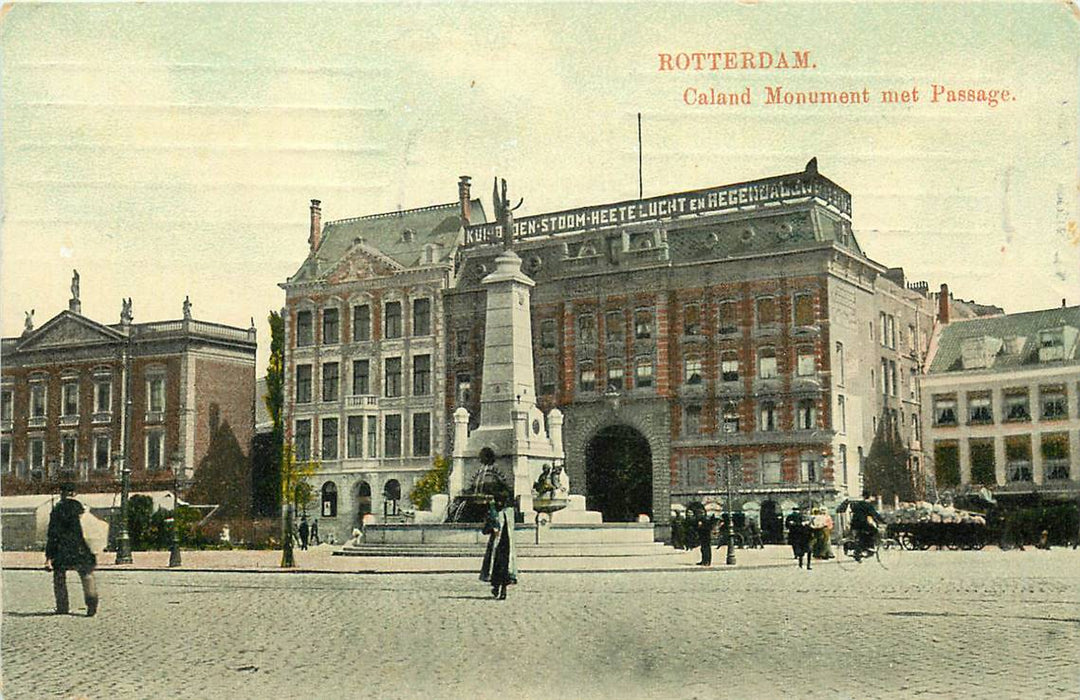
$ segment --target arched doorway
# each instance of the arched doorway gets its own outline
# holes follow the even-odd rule
[[[652,514],[652,456],[649,443],[639,431],[627,425],[613,425],[601,429],[587,444],[585,452],[587,507],[602,513],[604,521],[615,522],[635,522],[639,514]]]
[[[391,479],[385,483],[383,493],[383,512],[384,518],[398,516],[400,512],[401,486],[397,479]]]
[[[761,527],[763,542],[770,544],[784,544],[783,519],[783,513],[776,501],[769,499],[761,503],[760,510]]]

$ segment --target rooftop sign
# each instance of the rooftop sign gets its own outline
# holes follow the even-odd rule
[[[851,195],[828,179],[814,172],[802,172],[743,183],[620,203],[592,206],[526,217],[513,221],[513,235],[515,239],[580,231],[691,215],[712,213],[769,203],[780,203],[794,199],[816,197],[849,217],[851,213]],[[502,236],[502,227],[496,222],[467,227],[465,234],[465,246],[499,242]]]

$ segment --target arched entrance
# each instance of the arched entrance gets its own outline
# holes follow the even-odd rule
[[[764,542],[770,544],[784,544],[783,519],[782,511],[776,501],[770,499],[761,503],[760,510],[760,525]]]
[[[372,494],[370,484],[366,481],[361,481],[358,486],[357,493],[357,500],[358,522],[363,524],[364,516],[372,512]]]
[[[605,522],[635,522],[639,514],[652,514],[652,455],[648,441],[638,430],[626,425],[612,425],[602,429],[588,442],[585,453],[587,508],[602,513]]]

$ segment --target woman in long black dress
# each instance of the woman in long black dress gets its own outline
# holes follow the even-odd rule
[[[495,542],[490,560],[490,582],[492,586],[492,595],[501,600],[505,600],[507,596],[507,587],[517,583],[516,547],[514,541],[514,533],[515,511],[513,505],[507,505],[503,498],[497,498],[495,505],[497,511],[495,531],[493,535]]]

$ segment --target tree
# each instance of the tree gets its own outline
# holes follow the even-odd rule
[[[306,508],[313,498],[313,490],[310,479],[317,473],[321,465],[316,460],[297,460],[293,444],[286,444],[282,449],[281,472],[281,499],[285,509],[282,558],[281,566],[286,568],[295,566],[291,535],[293,530],[293,523],[296,510]]]
[[[419,478],[409,494],[409,499],[415,507],[421,510],[429,510],[431,506],[431,499],[434,494],[448,493],[448,480],[451,462],[448,458],[436,454],[433,460],[433,466]]]
[[[864,476],[864,485],[870,492],[880,496],[886,502],[890,502],[897,497],[902,501],[911,502],[921,498],[918,479],[911,466],[910,452],[900,439],[898,426],[886,412],[879,423],[878,429],[867,457]]]
[[[256,436],[252,449],[253,493],[253,504],[256,514],[267,516],[279,514],[282,503],[281,498],[280,469],[284,436],[283,421],[284,395],[284,322],[279,312],[269,312],[268,319],[270,330],[270,353],[266,373],[266,393],[259,398],[265,405],[272,424],[270,433]]]

